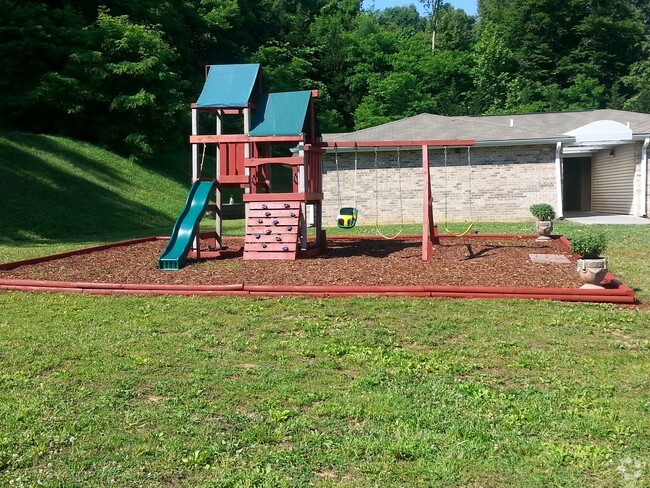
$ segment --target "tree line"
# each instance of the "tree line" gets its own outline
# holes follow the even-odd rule
[[[425,112],[448,116],[459,115],[538,112],[611,108],[650,112],[650,58],[648,54],[650,0],[479,0],[477,18],[438,0],[420,0],[429,13],[421,16],[414,5],[377,11],[365,8],[359,0],[55,0],[0,0],[0,125],[3,129],[61,134],[87,140],[138,158],[148,158],[166,146],[186,143],[190,102],[196,100],[204,80],[204,64],[261,62],[267,87],[273,91],[319,88],[319,115],[322,132],[350,131]]]

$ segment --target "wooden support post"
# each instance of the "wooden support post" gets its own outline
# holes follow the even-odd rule
[[[220,250],[222,246],[223,218],[222,203],[222,188],[219,179],[223,165],[221,158],[221,145],[216,143],[216,162],[215,173],[217,181],[215,192],[215,201],[216,205],[215,220],[215,247]],[[216,113],[215,128],[215,133],[220,136],[223,132],[223,119],[224,115],[222,110],[218,110]]]
[[[192,183],[198,179],[199,175],[199,163],[198,154],[199,150],[198,148],[198,144],[192,144]],[[191,118],[192,128],[191,126],[192,135],[198,135],[198,113],[196,108],[192,108],[191,113]]]
[[[298,175],[298,193],[306,193],[308,190],[308,178],[307,163],[305,160],[305,156],[304,143],[299,143],[298,148],[298,153],[304,163],[298,167],[299,172]],[[300,231],[300,246],[301,250],[307,250],[308,246],[307,217],[307,211],[306,202],[302,201],[301,204]]]
[[[309,106],[310,118],[310,142],[314,142],[316,139],[316,124],[315,103],[315,98],[317,95],[317,91],[315,96],[312,89],[312,95],[310,98]]]
[[[247,137],[250,133],[251,119],[251,108],[245,108],[243,112],[244,120],[244,133]],[[244,171],[245,175],[248,179],[248,185],[244,189],[244,193],[247,194],[251,193],[251,185],[252,181],[251,174],[251,168],[245,166]],[[252,154],[252,150],[251,143],[246,143],[244,146],[244,158],[247,159],[258,155],[256,154]],[[249,206],[246,202],[244,210],[245,215],[244,216],[247,222],[249,211]]]
[[[198,144],[192,144],[192,172],[191,183],[192,185],[200,178],[200,170],[198,152]],[[198,113],[197,109],[193,107],[191,110],[191,120],[192,128],[191,126],[192,135],[198,135]],[[197,232],[197,236],[193,239],[192,248],[196,251],[197,259],[200,257],[200,240]]]
[[[432,208],[432,200],[430,180],[428,145],[422,144],[422,151],[423,173],[423,218],[422,241],[422,260],[427,261],[431,260],[433,252],[433,244],[439,244],[439,240],[436,226],[434,224]]]
[[[323,242],[322,219],[322,201],[314,202],[314,210],[316,233],[316,244],[318,248],[322,248],[324,243]]]

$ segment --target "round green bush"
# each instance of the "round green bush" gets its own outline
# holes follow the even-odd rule
[[[607,247],[607,239],[604,233],[596,232],[589,232],[577,236],[571,239],[571,251],[582,256],[584,259],[595,259],[600,257]]]
[[[553,220],[556,216],[554,208],[551,205],[544,203],[540,204],[534,204],[529,207],[531,213],[537,220],[544,221],[548,221]]]

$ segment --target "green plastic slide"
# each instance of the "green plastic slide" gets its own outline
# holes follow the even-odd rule
[[[191,187],[185,207],[176,222],[169,242],[158,260],[158,268],[162,270],[178,270],[184,266],[189,251],[193,240],[197,233],[201,219],[204,214],[209,203],[210,197],[213,193],[216,181],[196,181]]]

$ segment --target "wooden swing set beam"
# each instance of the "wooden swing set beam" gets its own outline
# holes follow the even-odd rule
[[[421,147],[422,153],[423,181],[423,213],[422,222],[423,226],[422,237],[422,260],[427,261],[432,259],[434,244],[439,244],[439,236],[437,227],[434,222],[432,206],[431,179],[429,165],[429,147],[467,147],[474,146],[477,141],[468,139],[466,140],[406,140],[384,141],[362,141],[352,142],[348,141],[336,142],[322,142],[313,146],[324,148],[354,148],[355,150],[359,148],[373,148],[388,147],[392,148],[411,147]]]
[[[433,244],[439,244],[439,240],[437,227],[434,222],[432,207],[432,197],[430,181],[429,160],[428,145],[422,145],[423,181],[423,201],[422,256],[422,261],[428,261],[432,259],[433,251]]]

